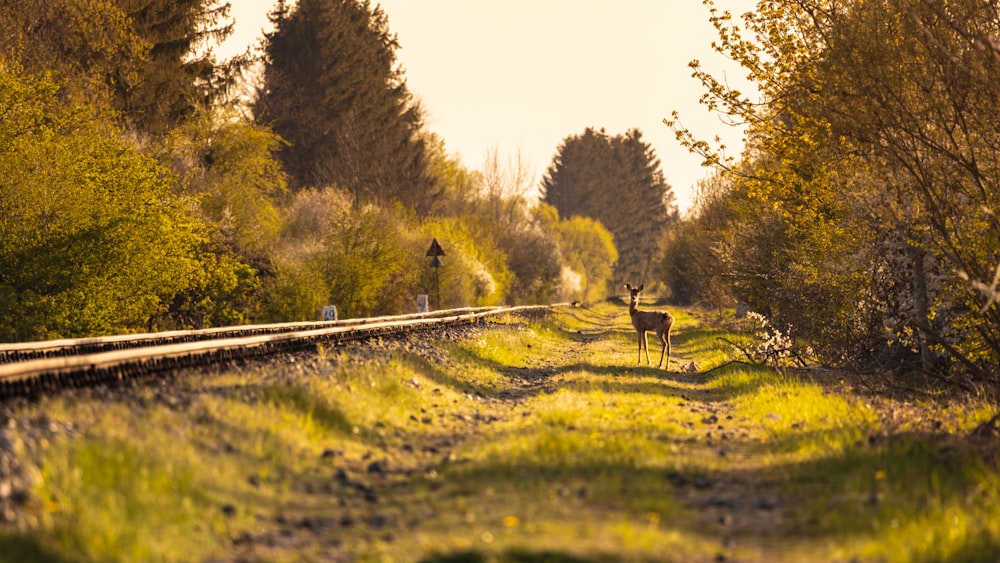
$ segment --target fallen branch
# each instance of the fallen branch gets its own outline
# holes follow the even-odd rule
[[[732,360],[713,368],[700,373],[697,375],[707,375],[713,372],[734,364],[739,364],[748,366],[753,367],[757,367],[763,364],[747,362],[739,360]]]
[[[754,356],[742,346],[723,337],[717,337],[717,340],[721,341],[732,346],[741,352],[747,357],[750,362],[750,365],[761,365]],[[732,361],[727,363],[733,363]],[[742,363],[747,363],[745,362],[739,362]]]

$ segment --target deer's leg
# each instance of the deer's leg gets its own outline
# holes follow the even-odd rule
[[[670,338],[670,334],[669,329],[664,333],[663,338],[665,343],[666,359],[666,368],[669,369],[670,357],[671,349]]]
[[[645,332],[637,330],[638,346],[638,352],[637,365],[641,363],[643,346],[643,342],[645,339]]]
[[[641,344],[645,351],[646,361],[647,359],[647,365],[651,365],[651,363],[648,351],[648,344],[647,333],[643,330],[641,340],[642,340]]]
[[[664,356],[669,347],[669,340],[663,332],[658,332],[657,335],[661,343],[661,357],[657,367],[660,368],[663,364]],[[669,355],[667,355],[667,368],[669,368]]]

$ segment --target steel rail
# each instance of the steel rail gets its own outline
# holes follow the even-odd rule
[[[163,345],[167,344],[282,333],[342,326],[355,326],[367,324],[417,319],[424,319],[492,311],[501,309],[497,307],[480,307],[455,309],[413,314],[327,321],[315,321],[230,326],[193,330],[181,330],[147,333],[129,334],[73,339],[64,339],[17,343],[0,343],[0,364],[44,358],[58,357]]]
[[[30,396],[62,389],[123,380],[148,374],[239,360],[244,360],[310,348],[320,343],[334,345],[394,335],[435,330],[453,326],[474,324],[484,319],[503,315],[540,313],[550,310],[551,306],[529,306],[523,307],[489,308],[485,310],[463,310],[441,311],[434,316],[416,315],[371,319],[347,325],[328,323],[323,327],[272,333],[207,339],[191,342],[179,342],[91,353],[34,359],[0,365],[0,398],[16,396]]]

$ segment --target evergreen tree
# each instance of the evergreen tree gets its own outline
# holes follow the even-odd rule
[[[231,35],[233,23],[228,19],[231,4],[223,0],[118,0],[133,24],[136,32],[148,46],[147,55],[136,63],[137,82],[131,83],[128,76],[112,76],[116,104],[140,130],[156,134],[164,133],[200,108],[208,107],[226,93],[247,60],[238,59],[230,65],[218,66],[210,47]]]
[[[209,48],[213,42],[223,40],[232,30],[228,19],[229,3],[218,0],[122,0],[103,2],[78,2],[74,0],[11,0],[0,3],[0,25],[6,31],[0,39],[0,54],[32,73],[51,72],[69,85],[63,95],[75,96],[90,103],[109,103],[137,130],[156,135],[164,133],[198,108],[206,106],[225,93],[247,60],[240,58],[224,66],[217,65]]]
[[[619,257],[613,282],[617,284],[630,280],[638,282],[648,279],[657,258],[660,234],[676,213],[671,187],[666,182],[660,168],[660,163],[650,145],[642,140],[640,131],[633,129],[624,134],[611,137],[604,132],[587,128],[582,135],[566,137],[543,180],[544,201],[556,207],[562,217],[584,216],[597,220],[613,234]]]
[[[435,184],[429,170],[424,138],[420,134],[422,119],[419,106],[412,100],[401,71],[395,64],[396,37],[389,32],[385,14],[366,0],[302,0],[292,9],[282,0],[271,17],[276,30],[268,36],[263,81],[254,110],[259,122],[269,125],[290,144],[280,153],[293,189],[334,185],[351,190],[356,209],[366,202],[387,203],[396,199],[421,211],[428,209]]]

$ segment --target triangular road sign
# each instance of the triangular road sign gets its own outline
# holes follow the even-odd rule
[[[440,245],[436,239],[434,238],[429,249],[425,255],[429,257],[434,257],[445,256],[445,253]]]

